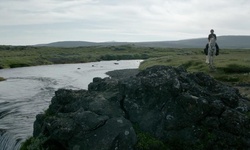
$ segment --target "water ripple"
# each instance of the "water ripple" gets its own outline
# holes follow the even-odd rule
[[[72,89],[76,90],[81,89],[87,89],[88,85],[94,77],[106,77],[105,72],[120,69],[137,68],[141,61],[136,60],[134,61],[119,61],[119,65],[114,65],[114,61],[96,62],[93,68],[93,63],[79,64],[52,65],[44,66],[28,67],[9,69],[1,69],[0,72],[1,76],[8,80],[0,82],[0,150],[16,150],[20,148],[21,142],[33,134],[33,123],[37,114],[42,113],[47,109],[56,90],[60,88]]]

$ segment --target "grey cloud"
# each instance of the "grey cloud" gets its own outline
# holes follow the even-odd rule
[[[237,1],[233,0],[211,0],[207,1],[189,0],[4,0],[6,1],[1,0],[0,7],[0,19],[5,21],[0,22],[0,27],[9,27],[11,32],[11,26],[15,25],[16,29],[19,26],[28,26],[39,25],[44,27],[49,32],[50,27],[43,24],[57,25],[59,29],[61,25],[71,24],[70,30],[75,30],[71,32],[82,33],[83,35],[92,34],[91,37],[98,36],[98,32],[107,37],[115,37],[118,39],[107,39],[109,40],[130,39],[142,38],[146,39],[165,40],[172,39],[170,40],[189,38],[196,38],[207,34],[210,28],[215,28],[218,34],[243,33],[250,34],[249,25],[250,27],[249,17],[250,11],[249,7],[250,1],[246,0],[241,0]],[[61,30],[56,33],[61,35],[65,31]],[[102,39],[100,36],[98,39]]]

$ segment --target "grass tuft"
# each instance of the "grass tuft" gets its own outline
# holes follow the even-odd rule
[[[250,66],[235,64],[230,64],[226,65],[223,69],[223,66],[221,69],[226,73],[249,73],[250,71]]]
[[[140,70],[142,70],[152,66],[157,65],[176,66],[174,67],[182,66],[189,72],[202,72],[206,73],[210,75],[216,79],[224,82],[237,83],[237,82],[250,83],[250,67],[249,62],[250,54],[250,50],[233,50],[233,49],[221,51],[220,55],[215,57],[214,60],[215,66],[218,70],[215,72],[211,72],[208,65],[205,62],[205,55],[200,51],[202,50],[194,49],[185,49],[186,51],[190,51],[191,55],[185,55],[186,52],[178,50],[177,49],[175,53],[172,52],[174,51],[168,52],[170,51],[166,52],[165,56],[163,55],[160,57],[150,58],[144,61],[140,66]],[[172,60],[170,61],[166,61],[170,59]]]
[[[2,81],[7,80],[2,77],[0,77],[0,81]]]
[[[215,76],[214,78],[221,81],[228,82],[239,82],[240,80],[240,78],[236,76],[222,75],[217,75],[219,76]]]

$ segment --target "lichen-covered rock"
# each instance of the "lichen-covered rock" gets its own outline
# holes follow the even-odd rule
[[[65,90],[61,89],[56,92],[55,96],[52,100],[52,103],[46,113],[42,115],[38,115],[36,120],[34,124],[34,137],[39,137],[41,134],[48,137],[46,142],[51,144],[47,147],[51,147],[53,144],[57,146],[59,145],[65,149],[80,149],[78,150],[86,149],[97,150],[120,149],[132,149],[136,142],[136,135],[131,122],[123,117],[123,112],[120,108],[116,106],[115,102],[110,101],[112,98],[112,94],[107,97],[111,99],[104,98],[106,97],[99,93],[94,92],[90,92],[83,90],[76,91],[70,90]]]
[[[156,137],[164,141],[171,141],[174,139],[189,146],[201,145],[205,147],[219,148],[234,147],[245,145],[249,146],[250,130],[249,118],[246,114],[250,110],[247,104],[248,100],[240,95],[237,89],[230,87],[215,80],[209,76],[203,73],[198,73],[190,74],[181,68],[177,68],[162,66],[153,67],[141,72],[135,77],[128,79],[122,80],[120,91],[123,96],[124,108],[128,114],[130,121],[134,123],[139,124],[140,128],[152,134]],[[245,109],[239,109],[243,107]]]
[[[142,140],[147,139],[137,138],[134,128],[151,135],[155,139],[161,141],[164,145],[170,149],[250,149],[250,139],[249,100],[241,96],[238,90],[215,80],[209,76],[203,73],[189,73],[182,68],[177,68],[166,66],[155,66],[142,71],[135,76],[120,79],[114,78],[94,78],[88,90],[81,90],[77,91],[61,89],[57,91],[48,110],[43,114],[38,115],[34,125],[34,138],[46,137],[45,144],[46,148],[59,147],[64,149],[81,150],[95,150],[99,149],[106,150],[112,149],[116,150],[139,149],[143,149]],[[156,149],[155,145],[151,147]]]

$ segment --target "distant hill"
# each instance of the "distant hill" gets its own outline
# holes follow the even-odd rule
[[[55,42],[47,44],[39,44],[35,46],[41,46],[56,47],[71,47],[86,46],[93,46],[97,43],[92,42],[80,41],[62,41],[58,42]]]
[[[182,48],[204,48],[208,41],[207,38],[198,38],[196,39],[189,39],[174,41],[168,41],[150,42],[146,42],[136,43],[136,45],[141,46],[159,47],[163,47]],[[217,42],[221,49],[222,48],[238,48],[242,49],[246,48],[250,48],[250,36],[218,36],[217,38]]]
[[[59,42],[55,42],[47,44],[39,44],[34,46],[39,46],[54,47],[78,47],[93,46],[111,46],[122,45],[131,44],[127,42],[95,42],[79,41],[61,41]]]
[[[207,38],[198,38],[194,39],[189,39],[174,41],[166,41],[146,42],[96,42],[76,41],[65,41],[57,42],[46,44],[40,44],[35,46],[61,47],[74,47],[95,46],[117,46],[121,45],[132,44],[136,46],[149,47],[156,47],[177,48],[204,48],[207,42]],[[250,36],[218,36],[217,38],[217,42],[221,49],[226,48],[240,48],[238,49],[250,48]]]

